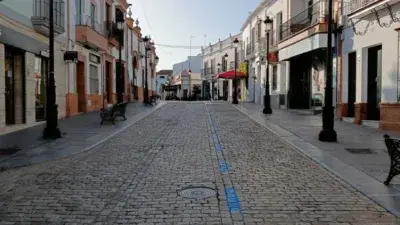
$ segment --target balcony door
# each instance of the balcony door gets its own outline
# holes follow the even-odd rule
[[[91,4],[90,12],[91,20],[91,27],[94,28],[95,28],[96,20],[96,5],[92,3]]]
[[[76,24],[80,25],[81,23],[82,25],[82,0],[75,0],[76,16]]]

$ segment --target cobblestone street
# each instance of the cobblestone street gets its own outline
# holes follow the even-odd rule
[[[62,159],[17,169],[11,169],[0,173],[0,224],[204,224],[219,224],[326,225],[353,225],[400,224],[400,220],[341,180],[281,140],[275,135],[229,104],[199,103],[169,103],[94,149]],[[207,187],[217,190],[217,195],[207,198],[185,198],[179,194],[181,190],[188,187]]]

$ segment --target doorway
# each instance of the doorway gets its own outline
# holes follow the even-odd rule
[[[368,87],[367,92],[367,120],[379,120],[380,115],[379,108],[379,104],[381,100],[381,67],[382,63],[381,59],[382,51],[382,46],[377,46],[368,49],[368,79],[367,83]]]
[[[15,93],[14,84],[14,58],[13,54],[6,54],[10,52],[6,50],[5,61],[5,98],[6,120],[6,125],[11,125],[15,124],[15,96],[14,91]]]
[[[354,117],[354,105],[356,98],[356,68],[357,64],[356,59],[356,52],[351,52],[353,53],[349,53],[348,58],[348,109],[347,116],[350,117]]]
[[[228,80],[224,80],[223,83],[223,99],[224,101],[228,101],[229,93],[229,82]]]
[[[106,96],[108,104],[112,102],[112,83],[113,85],[112,78],[112,66],[110,62],[106,61],[106,90],[107,96]]]
[[[312,71],[311,63],[307,63],[307,57],[301,57],[304,59],[298,59],[290,61],[290,67],[289,90],[289,108],[294,109],[310,109],[311,99],[311,69]]]
[[[77,73],[76,71],[77,77],[77,83],[78,101],[78,112],[82,113],[86,112],[86,100],[85,75],[85,63],[81,62],[78,62],[77,65]]]

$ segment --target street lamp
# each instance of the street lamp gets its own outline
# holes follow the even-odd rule
[[[49,62],[49,70],[48,81],[46,85],[46,126],[43,132],[43,139],[56,139],[61,137],[61,133],[58,127],[58,109],[57,111],[58,106],[56,103],[56,96],[54,72],[54,0],[50,0],[49,3]]]
[[[157,56],[156,55],[154,60],[155,66],[157,66],[159,62],[159,57]]]
[[[327,46],[326,67],[325,72],[326,70],[326,76],[325,97],[323,111],[323,128],[319,134],[319,140],[325,142],[337,142],[337,134],[334,128],[334,109],[332,105],[333,104],[332,99],[333,90],[332,83],[332,63],[333,59],[332,48],[332,13],[333,5],[332,0],[328,0],[328,31]]]
[[[264,21],[265,26],[266,24],[266,30],[265,28],[266,33],[266,37],[267,41],[266,46],[266,77],[265,86],[264,105],[263,114],[272,114],[272,110],[270,104],[270,103],[269,76],[269,37],[273,22],[268,15]]]
[[[217,65],[217,77],[216,81],[217,85],[217,100],[219,100],[219,76],[221,69],[221,65],[219,62]],[[215,99],[215,97],[212,98]]]
[[[118,39],[119,45],[119,70],[117,75],[116,73],[117,80],[116,84],[117,90],[117,103],[122,103],[123,101],[123,88],[124,90],[123,84],[124,74],[123,70],[122,57],[123,34],[124,30],[124,23],[125,21],[123,12],[117,10],[116,20],[119,37],[119,41]]]
[[[148,79],[147,81],[148,73],[148,69],[147,60],[148,54],[147,52],[152,49],[150,49],[149,44],[150,40],[151,40],[149,36],[145,36],[143,39],[143,40],[145,47],[145,57],[144,55],[145,61],[145,79],[144,96],[144,101],[147,102],[148,100]]]
[[[234,61],[235,65],[234,66],[235,71],[234,82],[234,90],[232,104],[238,104],[237,87],[237,50],[239,42],[239,41],[236,37],[233,42],[235,50]]]

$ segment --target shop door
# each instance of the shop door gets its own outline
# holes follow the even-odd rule
[[[348,117],[354,117],[354,105],[356,98],[356,54],[355,52],[348,54]]]
[[[6,55],[5,64],[5,98],[6,118],[6,124],[9,125],[15,124],[15,111],[14,86],[14,75],[13,71],[14,65],[13,56],[11,55]]]
[[[367,120],[379,120],[379,104],[381,100],[381,63],[382,65],[381,58],[381,52],[382,46],[379,46],[368,49],[368,79],[367,112]]]

